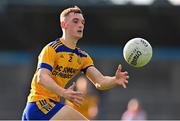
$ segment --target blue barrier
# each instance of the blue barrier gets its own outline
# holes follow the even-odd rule
[[[123,59],[123,48],[119,47],[108,47],[106,46],[102,47],[96,46],[90,47],[84,46],[80,49],[87,51],[90,55],[92,58],[97,59],[115,59],[119,60]],[[0,64],[23,64],[32,63],[33,61],[32,53],[28,52],[0,52]],[[180,48],[154,48],[153,50],[153,54],[152,61],[161,60],[169,60],[173,61],[180,60]]]
[[[32,61],[32,55],[30,53],[26,52],[9,52],[5,51],[7,52],[0,52],[0,62],[1,66],[3,64],[13,65],[18,64],[25,64],[32,63],[33,59]]]
[[[97,47],[95,46],[91,47],[83,46],[85,47],[80,47],[83,49],[87,51],[93,58],[102,59],[123,59],[123,48],[119,47],[106,47],[108,46],[101,47]],[[172,48],[166,47],[168,48],[163,47],[165,48],[153,48],[153,55],[152,60],[180,60],[180,47],[178,48]]]

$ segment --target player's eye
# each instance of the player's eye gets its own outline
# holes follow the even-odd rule
[[[78,20],[73,20],[74,23],[78,23]]]

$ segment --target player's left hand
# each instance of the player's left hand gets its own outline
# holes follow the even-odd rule
[[[115,74],[115,80],[116,84],[123,86],[123,88],[124,88],[128,87],[126,85],[128,82],[129,76],[127,71],[122,71],[122,66],[123,65],[119,64],[118,68]]]

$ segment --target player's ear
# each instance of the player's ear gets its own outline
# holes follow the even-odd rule
[[[65,21],[62,21],[61,24],[61,28],[63,28],[64,30],[65,26]]]

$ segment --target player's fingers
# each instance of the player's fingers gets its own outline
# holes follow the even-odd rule
[[[80,96],[74,95],[69,95],[68,99],[73,102],[76,102],[77,104],[77,102],[81,103],[84,99],[85,98]]]
[[[128,72],[126,71],[123,73],[126,75],[128,75]]]
[[[73,91],[72,95],[73,93],[73,95],[82,96],[83,98],[84,94],[81,92],[77,91]]]
[[[115,75],[117,79],[124,78],[123,75],[124,75],[122,71],[121,73],[122,67],[120,63],[119,65]]]
[[[125,72],[121,72],[121,75],[123,75],[127,76],[128,74],[128,72],[126,70]]]
[[[119,71],[121,72],[122,68],[122,65],[120,64],[119,63],[118,70]]]
[[[125,79],[129,79],[129,76],[127,75],[122,74],[121,77],[121,78]]]
[[[128,83],[128,80],[123,81],[126,83]]]
[[[79,100],[79,101],[83,101],[84,100],[84,96],[80,96],[74,95],[73,98]]]
[[[123,88],[126,88],[126,84],[124,83],[122,83]]]
[[[125,79],[120,79],[122,80],[118,80],[117,83],[118,85],[122,85],[123,82],[124,84]]]
[[[74,104],[79,107],[82,105],[82,101],[79,101],[79,100],[75,98],[73,101]]]
[[[129,76],[127,71],[121,73],[122,78],[127,79],[129,79]]]
[[[122,82],[121,80],[121,85],[126,84],[128,84],[128,80],[123,80]]]
[[[73,101],[73,105],[74,104],[78,107],[82,106],[81,105]]]
[[[74,92],[73,97],[73,98],[77,98],[79,100],[83,101],[85,99],[85,95],[83,93],[79,92]]]

